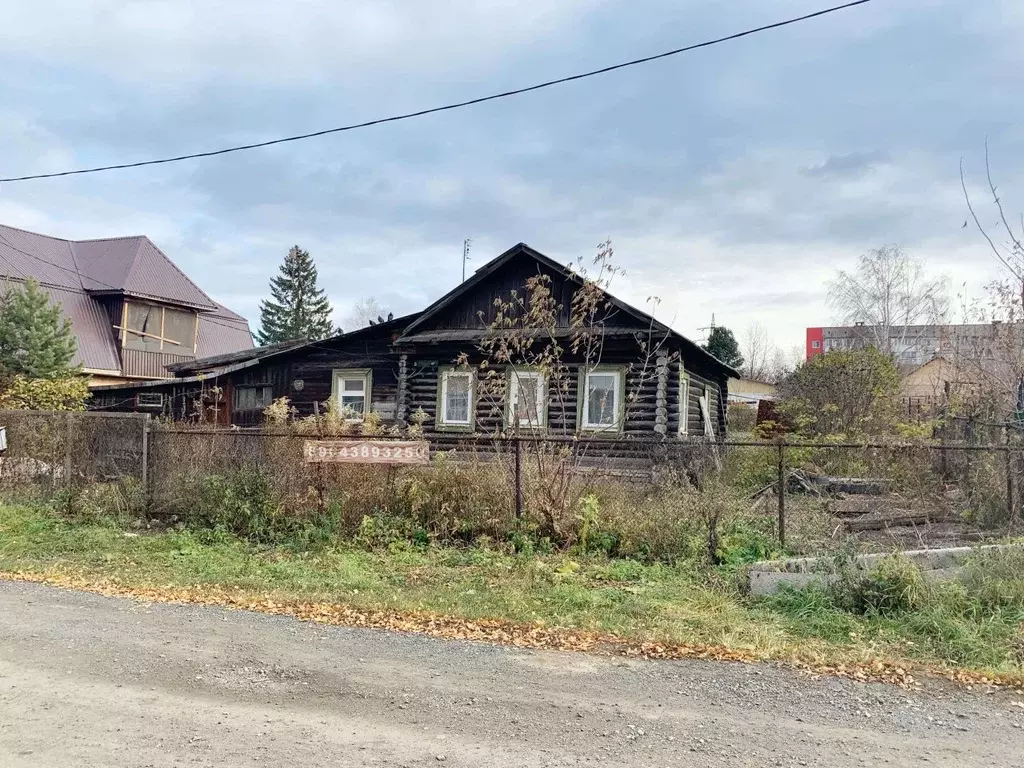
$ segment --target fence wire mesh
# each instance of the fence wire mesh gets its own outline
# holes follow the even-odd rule
[[[844,444],[592,438],[572,439],[540,435],[501,437],[437,434],[413,437],[347,435],[334,440],[427,440],[432,458],[426,465],[307,462],[303,446],[318,435],[291,429],[226,430],[157,423],[136,414],[0,412],[9,447],[0,460],[0,494],[5,498],[89,494],[99,504],[114,503],[100,491],[114,486],[130,488],[139,517],[223,526],[240,533],[261,526],[293,527],[315,518],[346,536],[374,536],[385,530],[400,536],[463,541],[489,537],[508,541],[523,536],[564,545],[595,546],[610,553],[670,559],[682,546],[703,547],[714,557],[720,530],[744,531],[785,545],[785,550],[816,554],[851,536],[878,549],[969,543],[1020,523],[1022,456],[1024,446],[1012,441],[999,444]]]
[[[8,496],[28,493],[43,496],[60,491],[80,490],[95,484],[129,481],[142,485],[145,481],[145,435],[149,418],[134,414],[96,414],[72,412],[0,411],[0,425],[6,429],[7,449],[0,458],[0,491]]]

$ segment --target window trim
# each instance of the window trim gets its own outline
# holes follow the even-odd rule
[[[472,369],[464,366],[439,366],[437,377],[437,399],[435,417],[435,426],[438,431],[451,431],[474,432],[476,422],[476,375]],[[446,419],[445,414],[445,408],[447,389],[447,380],[451,375],[467,376],[469,380],[468,422],[453,422]]]
[[[136,395],[136,400],[135,404],[137,408],[144,409],[162,409],[164,405],[165,394],[161,392],[138,392]],[[142,397],[155,397],[160,399],[156,402],[142,403]]]
[[[680,370],[679,407],[679,427],[678,431],[680,435],[685,436],[689,434],[688,425],[689,408],[690,376],[681,365]]]
[[[342,410],[342,396],[344,392],[342,382],[346,380],[362,379],[364,386],[364,411],[358,418],[349,418],[344,420],[349,423],[362,423],[367,415],[372,409],[372,369],[367,368],[351,369],[332,369],[332,386],[331,399],[340,414]]]
[[[548,378],[540,368],[528,366],[509,366],[506,371],[505,425],[507,429],[521,429],[542,430],[548,427]],[[519,383],[521,379],[529,379],[539,382],[538,418],[537,423],[519,421],[514,423],[513,416],[514,394],[518,396]]]
[[[625,366],[607,365],[598,365],[593,367],[584,366],[580,367],[580,378],[577,398],[579,431],[586,432],[623,433],[625,417],[625,385],[626,371]],[[611,425],[591,425],[587,423],[588,402],[588,383],[590,375],[615,374],[614,392],[616,397],[615,409],[616,413],[615,422]]]

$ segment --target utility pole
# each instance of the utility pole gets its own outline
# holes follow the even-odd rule
[[[713,312],[712,314],[710,326],[702,327],[698,328],[697,330],[703,333],[705,331],[715,331],[716,325],[715,316]],[[705,344],[708,340],[708,336],[704,336],[703,340]]]
[[[466,264],[469,259],[470,250],[472,243],[472,239],[468,238],[464,240],[463,246],[462,267],[462,282],[465,282]]]

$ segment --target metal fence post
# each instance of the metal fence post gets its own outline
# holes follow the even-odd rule
[[[150,495],[149,478],[149,453],[150,431],[150,414],[144,414],[141,416],[142,422],[141,449],[141,479],[144,498],[148,507]]]
[[[73,417],[71,411],[65,414],[65,441],[64,474],[65,484],[69,491],[72,487],[72,441]]]
[[[1005,426],[1003,429],[1006,443],[1005,454],[1006,487],[1007,499],[1007,519],[1009,523],[1013,523],[1015,516],[1015,491],[1013,473],[1013,457],[1010,443],[1011,439],[1010,431]]]
[[[523,511],[522,487],[521,446],[521,441],[518,436],[513,438],[515,446],[515,459],[514,464],[515,486],[515,512],[517,521],[521,520]]]
[[[780,441],[777,446],[778,486],[778,532],[780,547],[785,548],[785,508],[786,484],[784,454],[784,444]]]

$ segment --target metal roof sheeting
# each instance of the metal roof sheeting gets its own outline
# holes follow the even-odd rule
[[[221,355],[252,349],[254,345],[252,336],[247,321],[217,303],[218,311],[200,314],[196,358],[204,358]]]
[[[118,343],[109,317],[103,307],[91,294],[119,294],[190,307],[200,311],[197,357],[229,353],[252,348],[252,337],[246,320],[213,300],[194,283],[154,244],[145,236],[79,241],[70,241],[0,225],[0,287],[34,278],[71,321],[78,343],[76,363],[89,370],[121,371]]]
[[[119,371],[121,367],[117,340],[109,316],[100,304],[84,293],[42,286],[41,289],[48,292],[53,303],[60,305],[65,317],[71,320],[78,346],[74,364],[88,369],[108,371]]]

